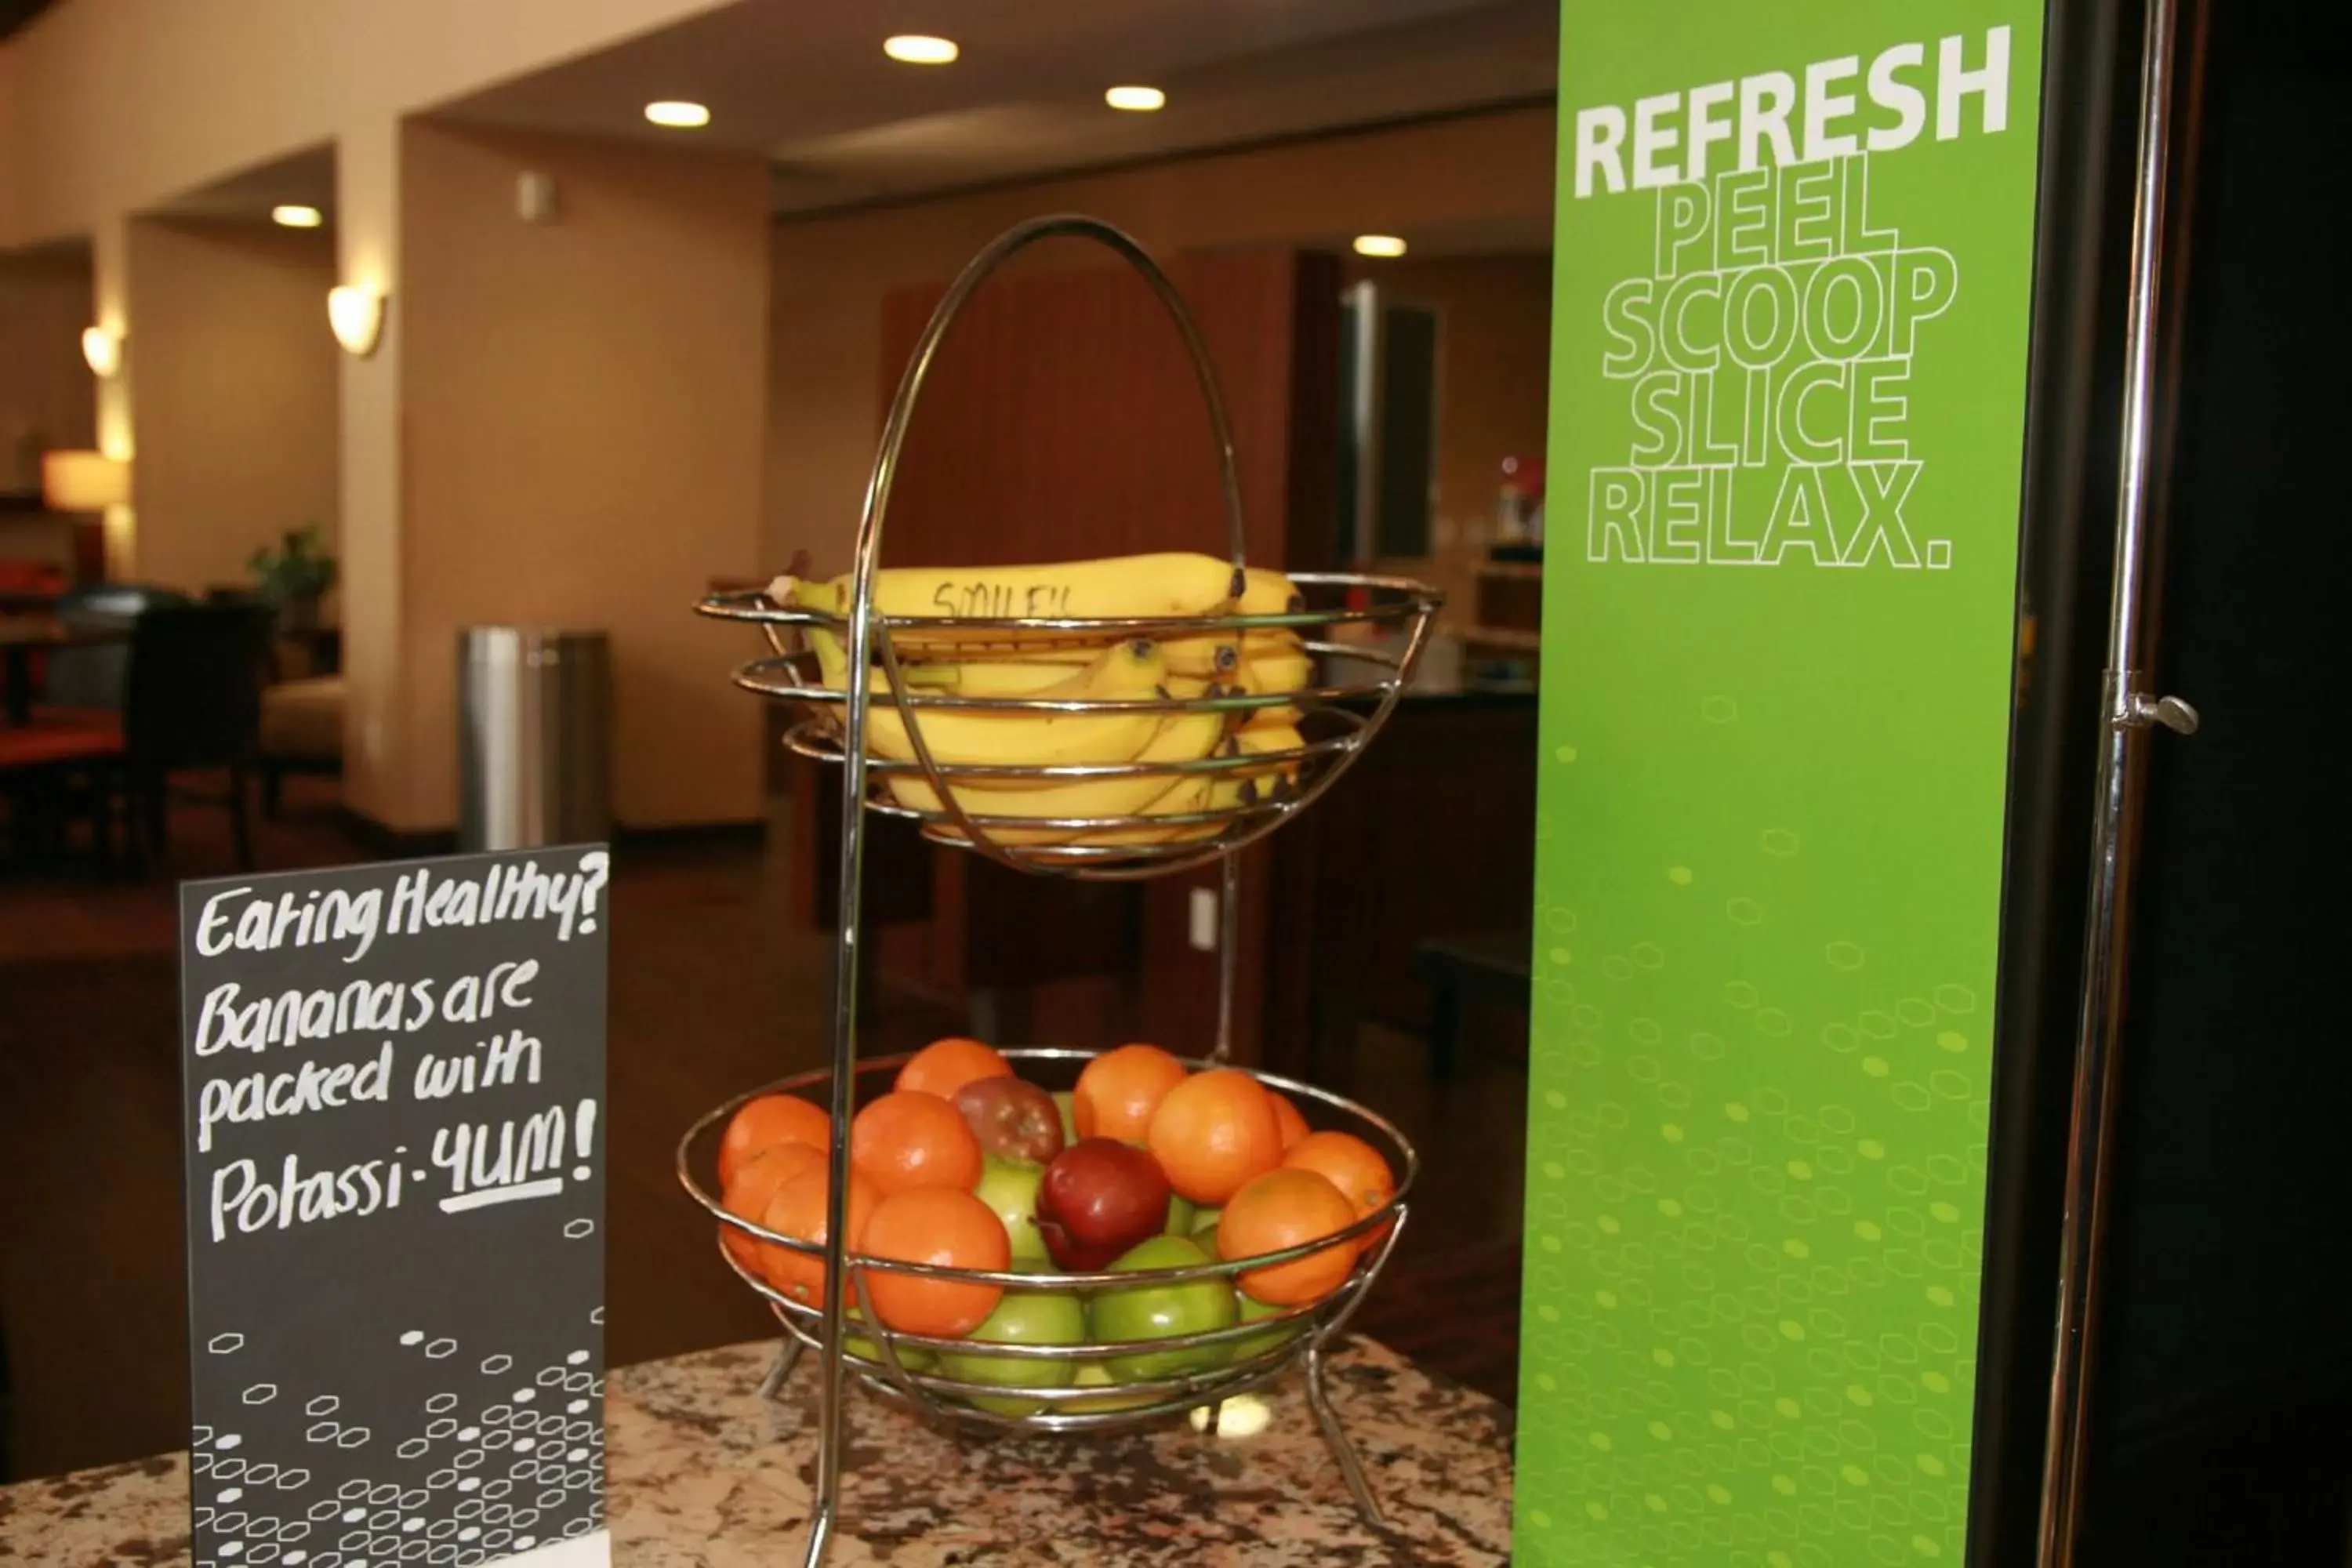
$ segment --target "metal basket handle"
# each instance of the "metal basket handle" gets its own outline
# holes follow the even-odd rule
[[[1133,237],[1097,218],[1065,214],[1028,220],[1004,232],[967,264],[934,310],[894,394],[866,490],[857,537],[845,649],[848,658],[835,985],[833,1126],[830,1168],[828,1272],[823,1295],[825,1352],[822,1356],[821,1437],[808,1563],[820,1562],[834,1523],[839,1491],[843,1376],[841,1354],[845,1272],[841,1266],[849,1173],[849,1128],[853,1115],[856,992],[861,964],[862,859],[867,778],[866,735],[874,645],[873,588],[885,517],[914,408],[946,333],[981,285],[1011,257],[1043,239],[1064,237],[1097,240],[1139,272],[1170,313],[1195,368],[1216,445],[1232,562],[1238,575],[1245,564],[1244,520],[1229,417],[1204,342],[1172,281]],[[982,852],[1006,864],[1015,864],[985,831],[972,828],[911,721],[908,727],[926,775]],[[883,651],[898,687],[894,647],[886,641]],[[1229,868],[1224,902],[1235,902]]]
[[[1245,563],[1245,532],[1229,416],[1205,342],[1172,280],[1134,238],[1109,223],[1083,215],[1061,214],[1028,220],[1005,231],[970,261],[934,310],[900,380],[888,412],[868,484],[857,538],[846,643],[850,662],[845,729],[845,802],[863,803],[866,789],[865,741],[874,640],[871,601],[885,519],[914,410],[946,335],[982,285],[1013,255],[1043,240],[1062,237],[1096,240],[1129,264],[1141,276],[1166,310],[1185,347],[1203,398],[1217,456],[1229,552],[1238,580]],[[1029,868],[972,821],[960,797],[934,763],[919,720],[909,715],[908,737],[926,780],[973,850],[1014,869]],[[904,689],[894,641],[885,637],[880,653],[895,689]]]

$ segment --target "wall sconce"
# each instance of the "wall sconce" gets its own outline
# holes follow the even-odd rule
[[[123,337],[121,332],[104,326],[93,325],[84,329],[80,338],[82,351],[86,363],[93,374],[101,378],[111,378],[121,368]]]
[[[328,298],[328,316],[335,338],[345,350],[355,356],[364,358],[373,354],[379,342],[387,297],[371,285],[347,284],[331,289]]]
[[[58,449],[44,454],[42,467],[44,503],[48,510],[64,512],[97,511],[130,503],[130,462],[93,450]]]

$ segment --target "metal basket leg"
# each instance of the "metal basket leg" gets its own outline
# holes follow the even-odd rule
[[[1323,1352],[1319,1346],[1309,1350],[1306,1358],[1306,1379],[1310,1406],[1328,1445],[1339,1463],[1345,1480],[1364,1519],[1376,1527],[1386,1527],[1385,1516],[1371,1490],[1359,1458],[1330,1402],[1325,1384]]]
[[[774,1360],[757,1390],[758,1395],[764,1400],[781,1402],[782,1393],[803,1349],[802,1341],[789,1335],[781,1342]]]

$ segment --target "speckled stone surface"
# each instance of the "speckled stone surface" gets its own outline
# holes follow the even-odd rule
[[[1213,1440],[1179,1427],[1124,1436],[1002,1439],[946,1436],[868,1395],[854,1399],[843,1523],[829,1562],[840,1565],[1183,1564],[1185,1568],[1507,1563],[1508,1554],[1511,1414],[1490,1398],[1432,1380],[1379,1345],[1357,1339],[1331,1361],[1327,1377],[1334,1403],[1390,1518],[1385,1530],[1361,1522],[1294,1374],[1269,1394],[1275,1419],[1259,1436]],[[814,1468],[814,1370],[803,1364],[776,1404],[756,1395],[773,1346],[753,1343],[615,1371],[609,1381],[608,1497],[615,1561],[622,1568],[762,1568],[800,1563]],[[0,1489],[0,1563],[63,1567],[182,1568],[189,1560],[186,1458],[175,1455]]]

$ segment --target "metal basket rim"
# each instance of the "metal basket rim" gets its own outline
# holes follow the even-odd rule
[[[1070,634],[1072,641],[1095,633],[1108,642],[1130,633],[1162,627],[1182,637],[1221,631],[1283,630],[1320,625],[1365,624],[1436,613],[1446,603],[1446,591],[1424,580],[1396,574],[1304,571],[1285,574],[1297,585],[1393,593],[1402,596],[1387,603],[1316,610],[1108,617],[911,616],[872,613],[869,623],[878,634],[971,634],[976,642],[992,633],[1053,632]],[[709,617],[767,625],[807,626],[848,631],[851,616],[839,612],[776,604],[763,588],[716,590],[697,600],[695,612]]]
[[[844,1253],[858,1270],[1014,1289],[1088,1290],[1223,1279],[1294,1261],[1377,1233],[1402,1217],[1421,1165],[1416,1149],[1392,1121],[1334,1091],[1256,1068],[1198,1058],[1179,1058],[1189,1069],[1237,1069],[1286,1094],[1302,1094],[1377,1131],[1402,1160],[1390,1163],[1396,1184],[1389,1201],[1340,1231],[1282,1251],[1162,1270],[1078,1273],[1032,1273],[965,1269]],[[722,1226],[756,1241],[824,1261],[827,1246],[773,1232],[729,1212],[698,1182],[689,1163],[695,1142],[753,1098],[831,1083],[832,1068],[817,1067],[741,1092],[698,1119],[678,1140],[673,1166],[679,1181],[693,1200]],[[1019,1047],[999,1048],[1004,1057],[1016,1060],[1087,1061],[1106,1053],[1074,1047]],[[901,1053],[856,1063],[857,1076],[901,1068],[915,1053]]]

